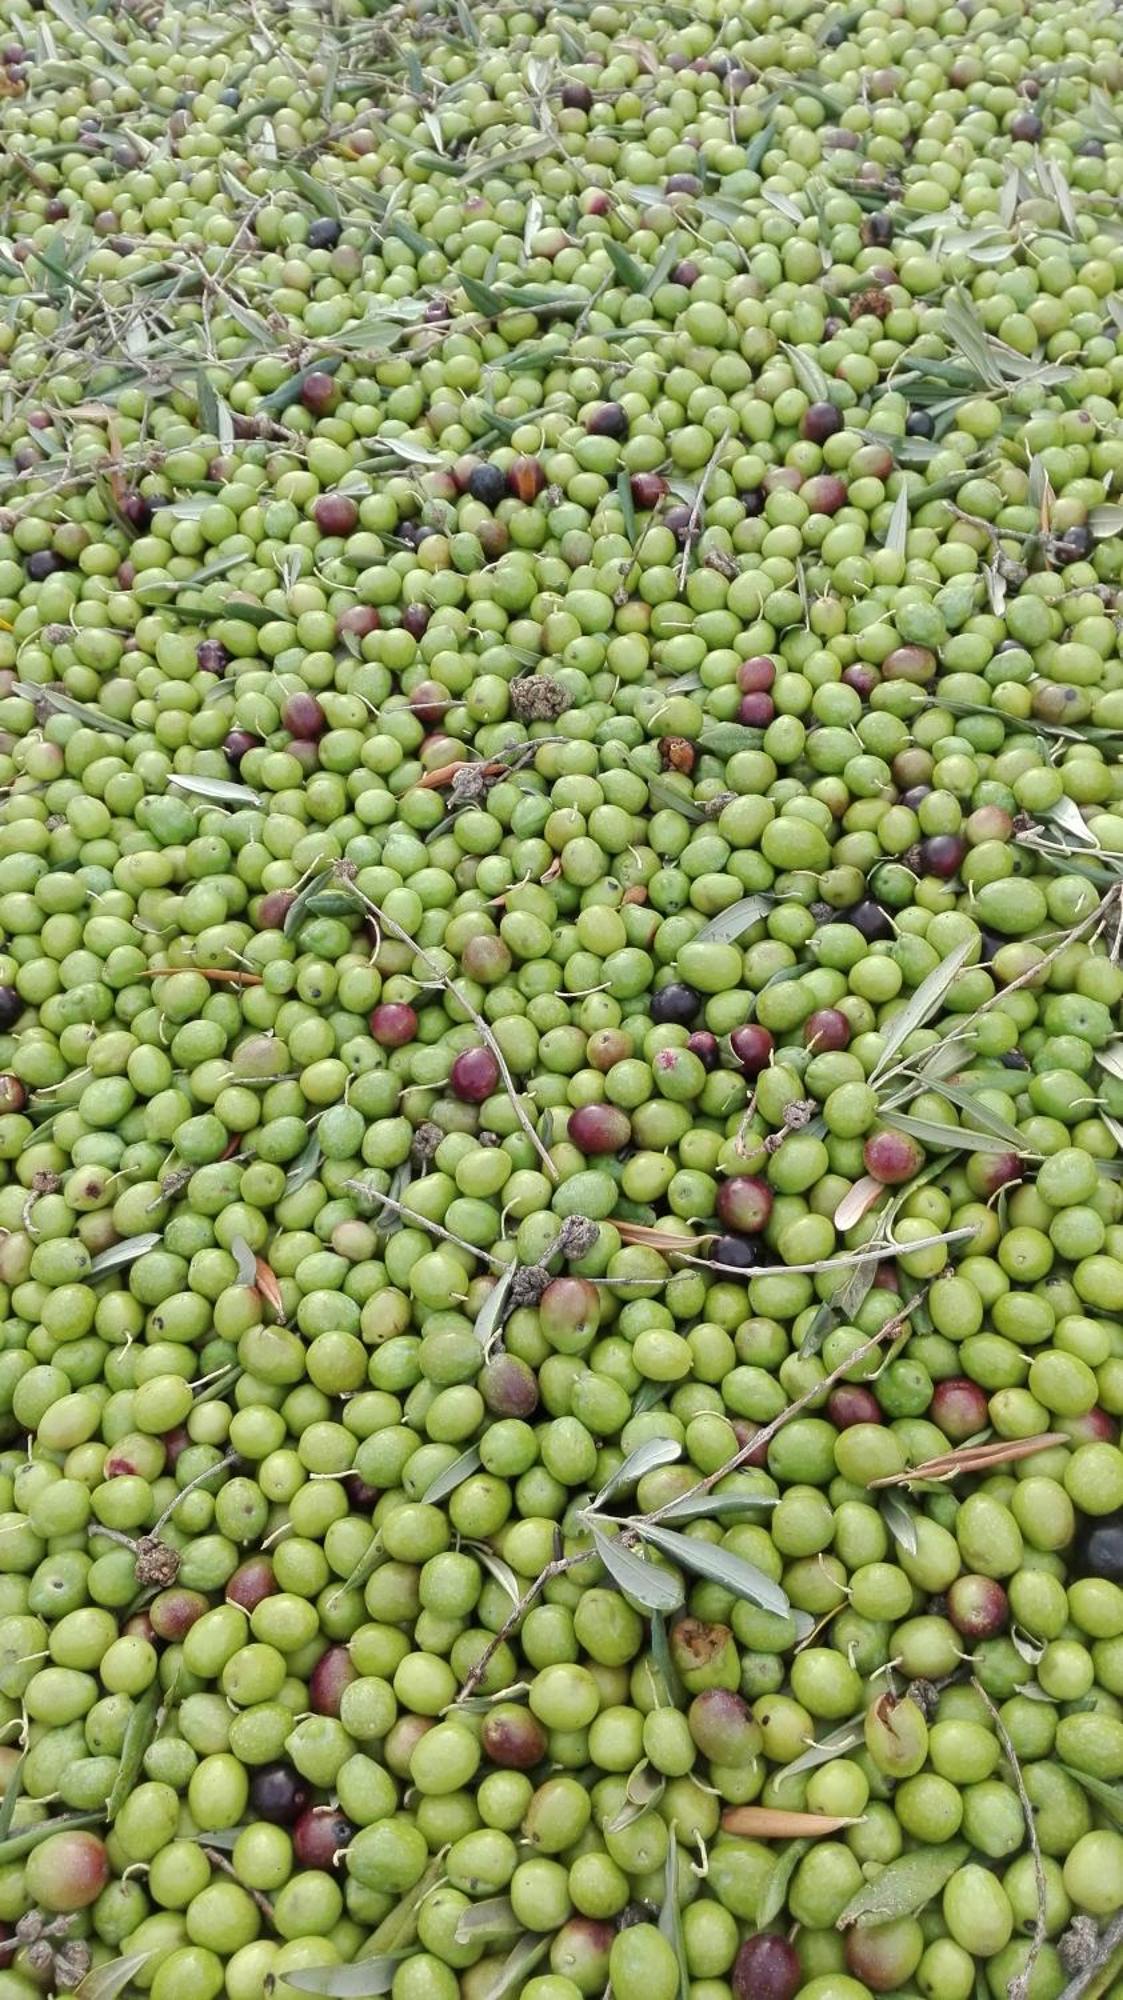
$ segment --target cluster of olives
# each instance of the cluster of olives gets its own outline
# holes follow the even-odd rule
[[[1063,0],[701,0],[692,8],[592,1],[122,6],[7,4],[0,57],[0,1717],[0,2000],[297,2000],[298,1995],[484,2000],[1051,2000],[1118,1991],[1123,1867],[1123,420],[1123,16]]]

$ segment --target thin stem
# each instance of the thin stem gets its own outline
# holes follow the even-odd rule
[[[507,1094],[520,1124],[541,1159],[549,1177],[555,1181],[559,1179],[558,1170],[534,1128],[517,1093],[507,1062],[490,1026],[454,980],[448,976],[430,954],[395,920],[390,918],[349,880],[346,885],[387,931],[411,949],[426,966],[433,981],[450,994],[468,1015],[495,1059]]]
[[[231,1452],[191,1480],[175,1496],[157,1520],[153,1529],[148,1532],[155,1536],[171,1517],[182,1500],[193,1491],[217,1475],[228,1471],[239,1462],[238,1454]]]
[[[1079,2000],[1109,1967],[1116,1953],[1123,1944],[1123,1912],[1114,1918],[1102,1935],[1094,1955],[1074,1976],[1063,1989],[1057,2000]]]
[[[474,1692],[499,1648],[510,1636],[546,1585],[572,1568],[589,1561],[593,1551],[589,1549],[579,1554],[555,1557],[529,1585],[468,1673],[457,1697],[458,1702],[462,1702]]]
[[[470,1244],[467,1240],[451,1232],[430,1218],[423,1216],[387,1194],[382,1193],[360,1180],[351,1179],[345,1183],[346,1188],[360,1197],[381,1203],[399,1216],[466,1251],[474,1258],[482,1259],[496,1269],[505,1270],[509,1267],[487,1249]]]
[[[1048,1935],[1047,1889],[1038,1834],[1032,1806],[1025,1788],[1021,1767],[1011,1739],[997,1708],[977,1677],[972,1676],[972,1684],[987,1709],[1009,1765],[1021,1807],[1034,1870],[1036,1901],[1036,1912],[1031,1944],[1024,1966],[1008,1986],[1008,2000],[1025,2000],[1037,1959]]]

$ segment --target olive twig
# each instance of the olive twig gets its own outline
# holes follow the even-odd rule
[[[519,1122],[541,1159],[550,1178],[556,1181],[559,1177],[557,1167],[536,1133],[516,1090],[506,1059],[489,1025],[455,980],[449,977],[427,950],[393,919],[388,916],[350,880],[344,877],[345,885],[389,933],[411,949],[425,965],[435,983],[450,994],[469,1016],[498,1065],[503,1084]]]
[[[1047,1887],[1036,1823],[1032,1806],[1026,1791],[1020,1763],[1008,1731],[995,1704],[977,1677],[973,1676],[971,1684],[987,1709],[1009,1766],[1022,1811],[1034,1872],[1036,1903],[1034,1926],[1028,1954],[1024,1966],[1008,1985],[1008,2000],[1026,2000],[1036,1961],[1048,1935]]]
[[[858,1348],[853,1351],[820,1381],[815,1382],[774,1419],[755,1433],[753,1437],[726,1461],[682,1493],[677,1493],[660,1507],[643,1517],[646,1522],[657,1521],[664,1514],[695,1495],[709,1492],[722,1480],[767,1446],[778,1432],[812,1402],[817,1400],[886,1339],[900,1330],[926,1295],[929,1287],[926,1283],[922,1290]]]
[[[577,1554],[558,1556],[551,1560],[523,1593],[499,1629],[493,1636],[468,1673],[459,1691],[456,1703],[463,1703],[477,1688],[497,1650],[510,1636],[546,1585],[572,1568],[589,1561],[593,1551],[584,1550]]]
[[[485,1248],[473,1245],[433,1220],[412,1209],[387,1194],[382,1193],[361,1180],[351,1179],[345,1183],[346,1188],[361,1198],[381,1203],[397,1215],[434,1235],[454,1244],[474,1257],[484,1260],[494,1268],[502,1270],[508,1268],[501,1259]]]
[[[1115,1917],[1102,1934],[1094,1953],[1066,1985],[1057,2000],[1079,2000],[1097,1980],[1099,1975],[1107,1969],[1123,1942],[1123,1913]]]

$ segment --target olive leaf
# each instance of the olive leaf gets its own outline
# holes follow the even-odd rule
[[[248,787],[229,780],[190,776],[172,772],[168,782],[183,791],[206,802],[233,808],[243,806],[259,807],[262,802],[260,795]]]
[[[521,1601],[522,1590],[514,1570],[485,1543],[466,1543],[465,1547],[471,1552],[511,1599],[513,1605],[518,1606]]]
[[[788,220],[797,226],[805,220],[803,213],[796,201],[787,194],[775,189],[763,188],[761,192],[763,200]]]
[[[285,1194],[296,1193],[314,1177],[322,1159],[322,1152],[318,1136],[313,1133],[303,1150],[288,1170],[285,1181]]]
[[[299,400],[305,384],[313,374],[334,374],[342,364],[343,355],[324,355],[318,357],[289,377],[274,390],[259,400],[257,407],[258,413],[273,414],[282,412],[291,404]]]
[[[1003,1155],[1009,1150],[1009,1143],[993,1133],[972,1131],[959,1125],[944,1125],[935,1120],[918,1119],[892,1110],[884,1115],[885,1124],[915,1138],[923,1144],[936,1146],[943,1150],[963,1150],[978,1154]],[[1024,1140],[1018,1139],[1019,1150],[1024,1149]]]
[[[645,1758],[634,1767],[627,1781],[624,1801],[613,1817],[604,1823],[603,1832],[608,1833],[622,1831],[655,1805],[662,1795],[666,1780]]]
[[[632,293],[641,294],[645,291],[647,274],[623,246],[611,238],[605,237],[601,243],[618,279]]]
[[[757,1929],[763,1929],[773,1922],[784,1908],[791,1879],[799,1863],[810,1848],[811,1841],[805,1838],[791,1841],[777,1859],[762,1893],[755,1920]]]
[[[675,1955],[679,1975],[678,2000],[687,2000],[690,1980],[678,1893],[679,1843],[673,1838],[669,1842],[666,1856],[664,1893],[658,1919],[658,1930],[670,1945]]]
[[[618,473],[616,485],[617,499],[623,520],[625,537],[634,549],[637,529],[635,506],[633,497],[630,477],[627,471],[623,469]]]
[[[236,1234],[231,1238],[229,1247],[238,1267],[238,1283],[244,1287],[255,1287],[257,1282],[257,1257],[243,1237]]]
[[[780,1617],[786,1617],[790,1611],[790,1602],[780,1586],[754,1565],[720,1545],[716,1545],[660,1527],[654,1522],[639,1520],[634,1525],[642,1538],[648,1540],[678,1564],[711,1581],[717,1582],[736,1596]]]
[[[0,1866],[5,1866],[11,1861],[20,1859],[48,1838],[56,1834],[96,1826],[104,1823],[105,1815],[104,1809],[71,1814],[47,1819],[8,1834],[0,1843]]]
[[[1116,1041],[1096,1051],[1096,1059],[1100,1067],[1109,1075],[1123,1082],[1123,1041]]]
[[[352,1570],[340,1585],[333,1597],[342,1598],[354,1591],[363,1589],[383,1559],[383,1553],[381,1533],[376,1531]]]
[[[696,1494],[688,1493],[660,1509],[660,1518],[664,1521],[687,1522],[698,1519],[712,1520],[762,1509],[769,1510],[778,1504],[777,1496],[762,1493],[742,1492],[705,1492]]]
[[[853,1924],[863,1927],[918,1916],[967,1860],[969,1851],[965,1843],[952,1841],[937,1846],[916,1848],[888,1863],[874,1881],[863,1885],[847,1903],[837,1919],[838,1928],[845,1928]]]
[[[981,1101],[969,1086],[954,1085],[942,1079],[931,1079],[930,1086],[969,1117],[974,1119],[979,1127],[999,1138],[1008,1148],[1018,1151],[1024,1147],[1025,1141],[1018,1128]],[[929,1064],[924,1065],[925,1082],[929,1083]]]
[[[550,1935],[527,1933],[514,1947],[491,1986],[487,1988],[481,2000],[504,2000],[507,1993],[521,1993],[528,1976],[545,1955],[552,1941]]]
[[[44,702],[61,713],[69,715],[91,729],[123,738],[130,738],[136,733],[132,724],[85,706],[72,699],[54,685],[40,685],[14,681],[10,690],[18,696],[34,703]]]
[[[609,1477],[591,1502],[594,1508],[602,1507],[612,1496],[628,1487],[635,1486],[649,1471],[676,1461],[681,1457],[682,1447],[678,1441],[669,1438],[654,1437],[646,1440],[629,1452],[620,1465]]]
[[[123,1240],[101,1252],[93,1259],[87,1272],[87,1280],[94,1280],[111,1271],[125,1267],[158,1246],[162,1239],[159,1231],[151,1231]]]
[[[774,1784],[776,1789],[794,1777],[848,1754],[850,1750],[859,1747],[864,1740],[862,1716],[858,1716],[840,1725],[826,1736],[809,1745],[807,1749],[775,1775]]]
[[[909,490],[903,484],[896,497],[886,533],[884,546],[886,551],[903,558],[907,551],[907,540],[909,529]]]
[[[285,1974],[286,1982],[300,1991],[322,1996],[329,2000],[363,2000],[390,1992],[396,1974],[405,1956],[404,1951],[393,1954],[380,1954],[350,1963],[304,1968]]]
[[[514,1280],[516,1267],[512,1266],[506,1269],[495,1283],[482,1304],[474,1322],[473,1333],[486,1355],[501,1329]]]
[[[697,934],[695,942],[736,942],[745,931],[768,914],[774,899],[765,893],[741,898],[707,922]]]
[[[831,401],[829,381],[813,353],[809,350],[781,341],[780,345],[790,364],[800,387],[813,403],[825,403]]]
[[[90,1969],[75,1990],[75,2000],[117,2000],[133,1982],[134,1976],[154,1953],[150,1949],[114,1959]]]
[[[874,1284],[880,1259],[876,1252],[853,1267],[844,1281],[818,1308],[801,1342],[799,1353],[801,1358],[818,1353],[829,1333],[836,1324],[852,1320]]]
[[[682,1689],[681,1681],[673,1662],[668,1643],[666,1621],[662,1613],[655,1612],[650,1620],[651,1651],[655,1677],[658,1705],[663,1706],[681,1706]]]
[[[916,1555],[918,1547],[918,1535],[915,1517],[898,1495],[887,1492],[882,1500],[880,1510],[885,1523],[894,1539],[909,1555]]]
[[[682,1608],[685,1598],[682,1581],[674,1572],[645,1561],[618,1538],[607,1535],[595,1526],[591,1526],[594,1548],[609,1576],[626,1597],[639,1608],[646,1611],[673,1612]]]
[[[430,1483],[421,1496],[421,1504],[435,1504],[444,1498],[472,1475],[480,1466],[482,1462],[479,1449],[473,1445],[453,1459]]]
[[[282,929],[284,935],[292,936],[299,928],[309,911],[309,905],[333,877],[333,870],[330,866],[317,871],[299,891],[285,913]]]
[[[457,1922],[454,1934],[455,1943],[463,1944],[490,1941],[518,1934],[523,1927],[516,1915],[509,1897],[496,1895],[470,1906],[462,1912]]]
[[[719,758],[727,759],[744,750],[754,750],[760,747],[763,732],[759,729],[734,722],[727,722],[718,724],[700,734],[697,740],[701,749]]]
[[[155,1736],[158,1726],[162,1688],[157,1680],[133,1704],[125,1730],[117,1772],[106,1804],[106,1814],[111,1823],[137,1784],[145,1755]]]
[[[22,1776],[27,1752],[23,1751],[8,1773],[0,1806],[0,1843],[8,1836],[16,1806],[22,1793]]]
[[[976,941],[972,936],[962,940],[952,951],[922,982],[906,1005],[891,1018],[884,1032],[882,1051],[871,1075],[871,1081],[876,1081],[884,1072],[900,1047],[912,1034],[925,1025],[938,1009],[950,990]]]

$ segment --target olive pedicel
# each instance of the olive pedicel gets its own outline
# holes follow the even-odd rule
[[[1123,1837],[1123,14],[1066,0],[540,0],[4,4],[0,78],[0,2000],[331,2000],[1119,2000]]]

